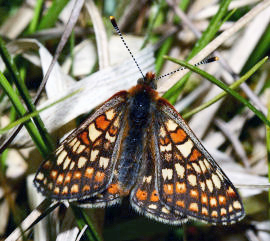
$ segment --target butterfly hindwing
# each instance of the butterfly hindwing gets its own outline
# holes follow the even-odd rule
[[[198,219],[205,222],[225,224],[233,223],[240,220],[244,215],[243,205],[239,196],[235,188],[228,178],[201,144],[182,118],[168,102],[161,98],[158,102],[158,109],[156,113],[154,128],[155,143],[157,156],[157,177],[159,190],[158,190],[161,200],[168,206],[191,218]]]
[[[183,223],[187,221],[187,217],[178,213],[172,211],[161,202],[157,188],[157,182],[155,173],[156,171],[156,163],[153,144],[153,138],[149,138],[152,139],[147,141],[143,154],[142,166],[135,186],[134,186],[130,195],[130,202],[133,208],[141,214],[143,214],[150,218],[160,222],[166,223],[174,225],[178,225]],[[151,132],[150,134],[147,136],[151,136]]]
[[[69,201],[88,198],[96,194],[101,192],[108,187],[112,179],[114,167],[118,156],[120,139],[123,131],[121,127],[124,113],[125,115],[127,92],[122,91],[112,97],[96,110],[94,114],[89,118],[64,141],[48,159],[42,163],[34,179],[34,183],[43,194],[55,200],[69,200]]]

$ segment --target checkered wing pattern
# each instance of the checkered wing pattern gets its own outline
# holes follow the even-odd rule
[[[126,109],[127,91],[122,91],[113,96],[104,104],[88,119],[65,140],[48,159],[42,163],[34,179],[34,183],[43,195],[55,200],[64,200],[75,201],[91,197],[98,193],[102,193],[111,183],[113,176],[113,171],[118,157],[120,141],[123,130],[121,126]]]
[[[148,140],[144,150],[141,171],[135,186],[132,190],[130,197],[130,202],[133,208],[140,213],[143,214],[151,219],[161,222],[174,225],[178,225],[183,223],[187,221],[187,217],[184,215],[180,215],[180,213],[176,211],[172,211],[162,203],[157,189],[156,170],[155,150],[154,146],[153,138],[149,138],[152,140]],[[151,136],[150,134],[147,136]]]
[[[166,101],[161,98],[158,102],[156,114],[154,131],[157,160],[157,182],[158,192],[161,200],[168,208],[172,208],[180,213],[189,217],[214,224],[229,224],[238,221],[244,217],[244,209],[240,198],[235,188],[228,178],[201,144],[185,122],[175,109]]]

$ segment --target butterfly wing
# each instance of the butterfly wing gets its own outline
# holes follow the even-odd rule
[[[122,91],[113,96],[100,107],[77,129],[71,135],[67,137],[50,157],[42,163],[35,176],[34,183],[38,189],[44,195],[56,200],[67,200],[71,201],[88,198],[106,189],[112,180],[114,167],[119,153],[120,138],[123,133],[122,123],[126,110],[126,103],[128,92]]]
[[[155,173],[156,171],[156,163],[154,151],[153,144],[154,144],[153,139],[147,141],[143,154],[142,166],[136,184],[132,190],[130,197],[130,202],[132,206],[137,212],[157,221],[174,225],[179,225],[187,221],[187,217],[184,215],[180,215],[180,213],[174,212],[172,211],[162,203],[157,190],[157,182]],[[146,136],[152,136],[152,133],[150,133]]]
[[[214,160],[202,145],[176,110],[164,99],[160,98],[157,105],[157,109],[154,127],[155,144],[157,156],[157,169],[158,191],[161,201],[165,203],[169,207],[175,208],[179,212],[188,217],[215,224],[228,224],[236,222],[243,218],[245,214],[242,202],[234,186]]]
[[[121,203],[122,199],[118,187],[118,181],[115,175],[114,176],[111,182],[107,188],[101,193],[99,193],[92,197],[86,199],[80,200],[79,199],[76,203],[76,205],[81,207],[84,208],[103,208],[107,207]]]

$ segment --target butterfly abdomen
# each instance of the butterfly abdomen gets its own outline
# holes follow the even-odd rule
[[[120,183],[120,186],[126,190],[129,190],[134,184],[137,178],[141,165],[140,159],[144,144],[143,141],[145,137],[146,130],[149,125],[151,113],[151,106],[153,95],[151,91],[147,86],[143,85],[139,85],[130,91],[131,97],[129,103],[127,116],[128,122],[128,130],[126,136],[123,141],[123,149],[120,160],[119,165],[119,174],[118,179]]]

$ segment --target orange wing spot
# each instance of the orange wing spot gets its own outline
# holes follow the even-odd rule
[[[164,184],[163,188],[165,193],[168,195],[174,194],[173,193],[173,184]]]
[[[59,194],[60,190],[59,187],[55,187],[53,192],[55,193],[53,194]]]
[[[136,196],[138,200],[143,201],[147,199],[147,192],[145,191],[140,190],[142,189],[138,189],[136,193]]]
[[[115,136],[117,134],[118,128],[112,125],[109,129],[109,133],[111,136]]]
[[[179,143],[184,141],[187,135],[183,129],[179,128],[178,128],[176,132],[174,132],[170,133],[171,138],[174,143]]]
[[[90,186],[89,185],[85,185],[82,189],[82,192],[90,191]]]
[[[100,129],[104,130],[109,126],[110,122],[105,119],[107,118],[103,115],[99,116],[98,118],[96,118],[95,122],[98,129]]]
[[[189,208],[190,211],[194,212],[198,212],[199,211],[198,204],[196,203],[190,203]]]
[[[208,216],[208,212],[207,208],[203,207],[202,206],[202,210],[201,213],[206,216]]]
[[[119,189],[118,184],[111,184],[108,188],[108,192],[111,194],[115,194],[119,192]]]
[[[167,198],[166,201],[168,202],[172,202],[172,198]]]
[[[102,182],[103,181],[105,177],[105,173],[103,172],[97,171],[96,175],[95,176],[95,181],[98,182]]]
[[[90,143],[88,137],[88,133],[89,132],[86,131],[82,132],[79,136],[79,137],[83,143],[85,145],[89,145]]]
[[[160,144],[164,146],[166,146],[170,143],[170,139],[168,137],[162,138],[161,136],[160,140]]]
[[[63,196],[64,195],[68,194],[68,188],[69,187],[65,186],[62,191]]]
[[[217,218],[218,216],[218,215],[217,211],[212,211],[211,216]]]
[[[178,153],[174,153],[174,158],[178,160],[179,161],[183,160],[182,159],[182,158]]]
[[[210,206],[213,207],[217,207],[217,201],[215,197],[210,197]]]
[[[190,161],[194,161],[198,160],[198,159],[201,155],[201,153],[196,149],[195,148],[192,152],[192,153],[189,159]]]
[[[220,206],[221,205],[226,205],[226,197],[224,196],[219,195],[218,198]]]
[[[199,195],[197,190],[192,189],[191,191],[190,189],[190,196],[194,198],[197,198],[198,200]]]
[[[81,177],[81,172],[80,171],[76,171],[74,174],[74,178],[76,179],[80,179]]]
[[[159,201],[159,197],[157,192],[158,191],[154,190],[151,195],[150,200],[150,201],[155,202]]]
[[[178,200],[177,202],[176,200],[176,205],[181,207],[185,208],[185,204],[184,201],[182,201]]]
[[[236,197],[236,194],[234,190],[230,187],[229,187],[227,191],[226,191],[228,195],[228,196],[232,197]]]
[[[92,178],[94,172],[94,168],[87,167],[86,172],[85,170],[85,175],[84,176],[90,179]]]
[[[48,161],[45,162],[43,166],[44,169],[50,169],[52,166],[52,162],[48,160]]]
[[[206,194],[204,193],[202,193],[201,198],[201,202],[204,204],[208,205],[208,198]]]
[[[69,171],[66,175],[64,182],[64,184],[69,183],[71,179],[72,175],[71,171],[70,173]]]
[[[63,174],[59,174],[56,182],[58,184],[62,184],[62,183],[64,179],[64,174],[62,173]]]
[[[189,164],[187,164],[186,168],[189,170],[193,169],[191,165]]]
[[[51,178],[55,180],[57,176],[58,172],[56,170],[52,170],[50,174],[50,176],[53,177]]]
[[[77,184],[73,184],[75,185],[72,185],[71,189],[71,193],[78,193],[79,191],[79,185]]]
[[[101,138],[97,139],[93,144],[93,150],[94,148],[95,147],[100,146],[102,142]]]
[[[176,182],[176,192],[179,193],[186,193],[186,184],[184,183]]]

